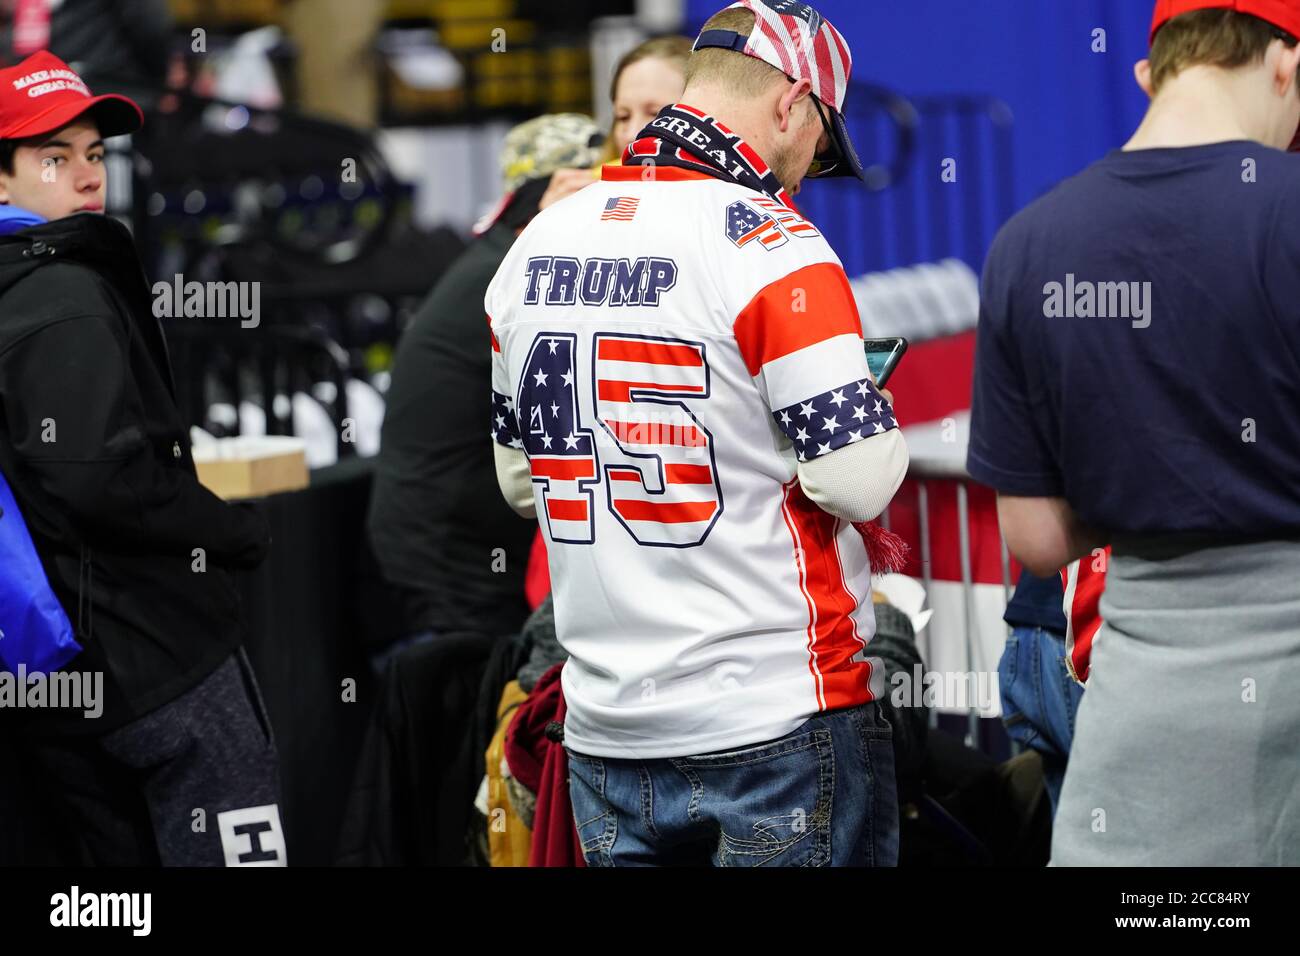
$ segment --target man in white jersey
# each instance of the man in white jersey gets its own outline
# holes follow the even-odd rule
[[[909,459],[887,395],[877,390],[866,364],[858,314],[841,263],[815,227],[791,207],[804,175],[863,175],[841,116],[851,63],[845,39],[809,5],[785,0],[742,0],[709,20],[694,47],[682,102],[664,109],[595,184],[541,213],[513,246],[485,296],[493,350],[493,434],[502,493],[521,514],[538,516],[547,541],[559,640],[570,655],[562,673],[572,804],[587,864],[891,865],[897,857],[897,812],[890,728],[876,701],[884,695],[883,666],[867,649],[874,630],[870,561],[857,523],[876,519],[898,489]]]

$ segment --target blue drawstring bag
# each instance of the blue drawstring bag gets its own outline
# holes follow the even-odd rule
[[[22,664],[27,673],[49,673],[59,670],[81,652],[69,618],[51,589],[29,533],[7,481],[0,473],[0,666],[14,674]]]

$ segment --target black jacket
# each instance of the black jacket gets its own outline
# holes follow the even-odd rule
[[[84,651],[67,669],[104,672],[104,713],[98,720],[57,712],[15,711],[43,729],[102,734],[171,700],[198,683],[237,647],[242,638],[238,599],[229,569],[253,566],[263,558],[270,539],[265,522],[250,506],[229,506],[199,484],[190,453],[187,427],[177,408],[165,342],[129,231],[114,219],[94,214],[79,214],[0,237],[0,467],[10,483],[54,591],[73,623]],[[194,549],[204,549],[202,572]]]
[[[519,517],[505,502],[497,482],[491,439],[491,343],[483,302],[487,287],[516,236],[513,230],[499,223],[472,243],[451,266],[419,308],[398,344],[386,406],[369,518],[369,530],[376,557],[387,580],[403,590],[405,630],[516,632],[530,613],[524,595],[524,575],[537,522]]]

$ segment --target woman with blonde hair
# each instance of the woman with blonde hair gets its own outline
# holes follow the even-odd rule
[[[666,106],[676,102],[684,89],[686,63],[692,48],[692,42],[683,36],[664,36],[645,41],[627,52],[618,63],[611,82],[610,96],[613,106],[613,121],[606,142],[606,161],[617,161],[632,138]]]
[[[666,106],[676,102],[684,88],[686,63],[692,49],[692,40],[681,36],[663,36],[645,41],[628,51],[618,62],[611,81],[610,95],[613,106],[613,118],[600,165],[619,162],[623,151],[634,136]],[[552,177],[551,184],[538,207],[544,208],[599,178],[599,165],[595,170],[579,169],[557,170]]]

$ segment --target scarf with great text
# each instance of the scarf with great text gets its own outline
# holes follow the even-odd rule
[[[738,135],[714,118],[684,103],[678,103],[664,108],[638,135],[624,151],[623,165],[668,166],[691,169],[719,179],[734,181],[746,187],[765,194],[782,206],[793,208],[793,202],[773,172],[756,152]]]

